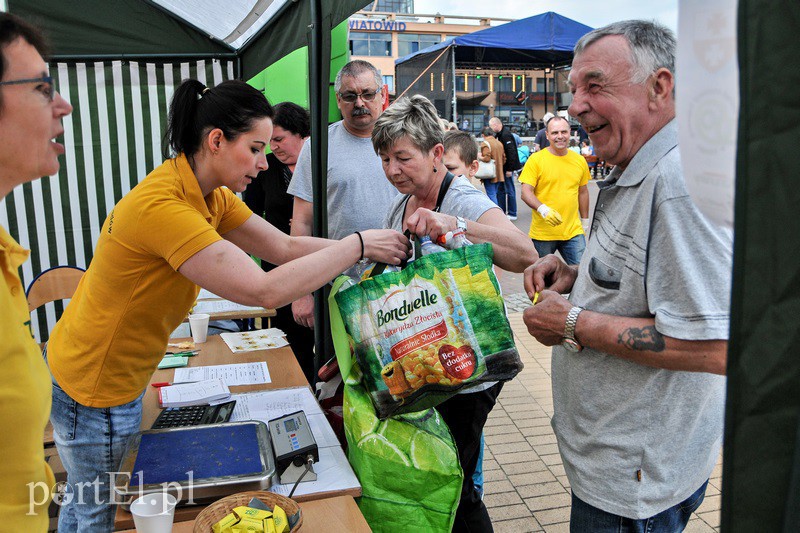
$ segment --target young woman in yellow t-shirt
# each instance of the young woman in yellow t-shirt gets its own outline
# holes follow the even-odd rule
[[[84,487],[61,511],[58,529],[66,531],[106,531],[112,529],[114,510],[110,502],[109,472],[117,471],[127,438],[138,431],[141,417],[141,397],[164,352],[170,334],[189,312],[201,286],[229,300],[248,305],[277,308],[317,289],[363,257],[396,265],[407,256],[408,240],[394,230],[370,230],[335,241],[286,235],[254,213],[233,193],[241,192],[266,165],[265,149],[271,141],[273,109],[261,93],[242,81],[227,81],[211,89],[196,80],[185,80],[177,89],[171,103],[165,140],[174,157],[169,157],[116,205],[103,225],[93,259],[72,300],[52,332],[46,353],[53,380],[53,411],[51,417],[56,442],[71,488]],[[257,266],[248,253],[282,266],[267,273]]]
[[[38,347],[31,336],[30,317],[24,291],[17,270],[29,254],[4,229],[0,228],[0,366],[0,477],[3,489],[0,493],[0,530],[9,531],[46,532],[48,525],[48,507],[54,482],[53,475],[44,458],[42,441],[51,403],[51,390],[49,376]],[[0,200],[4,199],[16,186],[59,171],[58,156],[64,153],[64,146],[52,140],[63,133],[61,119],[72,111],[72,107],[56,91],[43,58],[47,45],[39,31],[13,15],[0,13],[0,170]]]

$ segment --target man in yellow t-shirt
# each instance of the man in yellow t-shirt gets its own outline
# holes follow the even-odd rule
[[[564,117],[555,116],[546,123],[546,133],[550,145],[530,156],[520,176],[522,200],[534,210],[529,233],[540,257],[559,251],[567,264],[578,264],[585,248],[585,232],[588,226],[589,198],[587,184],[590,176],[586,160],[580,155],[569,150],[570,128],[568,121]]]

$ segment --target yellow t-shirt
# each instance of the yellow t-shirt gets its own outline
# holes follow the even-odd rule
[[[55,326],[48,344],[48,363],[55,379],[67,394],[81,404],[92,407],[113,407],[132,401],[143,391],[162,357],[170,334],[182,322],[197,297],[199,287],[176,271],[184,262],[199,251],[221,239],[221,235],[240,226],[252,215],[252,211],[227,188],[218,188],[204,198],[196,178],[185,157],[180,156],[159,166],[118,203],[104,222],[92,261],[62,317]]]
[[[578,188],[587,184],[590,177],[588,165],[584,157],[572,151],[563,156],[554,155],[546,148],[531,155],[525,165],[519,178],[521,182],[532,186],[536,196],[540,201],[561,214],[563,222],[557,226],[549,226],[537,212],[533,212],[529,235],[532,239],[545,241],[568,240],[583,233],[578,210]]]
[[[0,493],[0,529],[7,531],[43,532],[47,530],[50,492],[55,482],[52,472],[44,458],[43,437],[52,402],[52,388],[50,376],[40,350],[32,337],[30,327],[30,315],[24,291],[18,276],[18,268],[27,259],[29,252],[21,247],[0,226],[0,268],[2,275],[0,286],[0,342],[3,346],[0,358],[0,434],[0,477],[3,489]],[[32,502],[45,502],[32,506]],[[30,498],[31,486],[34,498]]]

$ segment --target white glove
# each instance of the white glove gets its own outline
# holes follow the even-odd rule
[[[542,218],[546,218],[548,214],[551,210],[551,208],[544,204],[541,204],[537,209],[537,211],[540,215]]]
[[[581,218],[581,224],[585,235],[588,235],[591,226],[591,222],[589,218]]]

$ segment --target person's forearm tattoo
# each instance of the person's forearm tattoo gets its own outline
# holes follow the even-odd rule
[[[622,332],[618,338],[618,342],[632,350],[643,351],[662,352],[665,348],[665,341],[663,336],[656,330],[654,326],[647,326],[642,328],[630,328]]]

